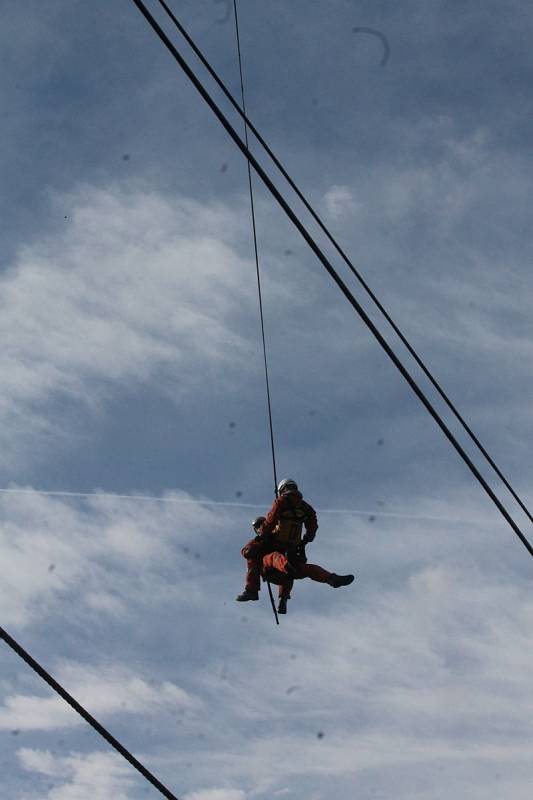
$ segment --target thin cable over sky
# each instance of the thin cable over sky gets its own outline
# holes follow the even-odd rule
[[[393,330],[421,370],[444,401],[464,430],[531,522],[533,522],[533,516],[522,499],[476,435],[413,346],[402,331],[334,236],[258,130],[248,116],[245,107],[241,108],[225,84],[164,0],[157,0],[189,46],[237,112],[244,121],[246,131],[249,129],[322,231],[331,243],[344,262]],[[388,42],[382,33],[374,29],[363,27],[355,27],[352,31],[371,33],[381,38],[386,48],[383,65],[388,58],[389,47]],[[248,149],[247,136],[245,142]]]
[[[4,629],[0,626],[0,637],[10,649],[14,652],[35,672],[77,713],[127,761],[141,774],[143,778],[151,784],[168,800],[180,800],[127,749],[60,684],[44,668],[39,662],[35,659]]]
[[[252,153],[206,88],[141,0],[131,0],[137,8],[202,98],[209,107],[235,144],[252,166],[260,179],[335,283],[355,312],[363,322],[433,419],[449,442],[526,549],[533,558],[533,546],[445,422],[434,406],[405,366],[379,329],[346,284],[301,220]]]

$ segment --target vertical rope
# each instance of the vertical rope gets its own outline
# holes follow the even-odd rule
[[[252,176],[250,162],[247,160],[247,168],[254,250],[258,293],[263,356],[270,438],[272,464],[275,496],[278,496],[277,484],[278,486],[273,425],[271,398],[267,354],[261,284],[258,249]],[[242,107],[243,114],[246,115],[246,108],[242,60],[238,19],[237,0],[233,0],[240,82]],[[280,625],[270,583],[267,581],[270,600],[277,625]],[[249,149],[248,124],[244,118],[244,133],[246,148]]]
[[[235,129],[197,76],[141,0],[131,0],[172,56],[239,149],[250,162],[256,173],[280,206],[355,311],[405,380],[489,497],[533,558],[533,546],[527,539],[474,463],[400,359],[379,329],[355,297],[318,244],[253,154],[246,146]]]
[[[513,497],[520,506],[531,522],[533,522],[533,516],[527,507],[469,426],[456,407],[424,363],[365,280],[323,222],[252,122],[247,118],[249,128],[315,221],[334,247],[343,260],[382,314],[441,397]],[[200,61],[217,84],[235,109],[244,118],[244,113],[218,75],[170,9],[164,0],[158,1]]]
[[[247,160],[247,168],[254,248],[258,293],[262,342],[266,389],[272,462],[275,494],[277,497],[277,474],[274,439],[271,400],[264,321],[261,284],[258,250],[252,175],[250,162]],[[243,114],[246,114],[245,93],[244,89],[243,72],[237,9],[237,1],[233,0],[234,4],[235,23],[239,66],[240,83]],[[249,148],[248,127],[245,119],[244,124],[244,131],[246,147]]]

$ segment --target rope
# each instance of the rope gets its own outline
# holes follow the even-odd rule
[[[338,274],[326,256],[254,156],[247,147],[224,114],[180,53],[162,29],[141,0],[132,0],[153,30],[167,48],[186,75],[240,150],[249,161],[257,174],[319,260],[349,302],[412,389],[487,494],[491,499],[529,553],[533,558],[533,547],[527,539],[477,468],[403,364],[347,286]]]
[[[267,359],[264,319],[258,250],[252,176],[250,163],[247,159],[247,168],[249,195],[250,199],[251,215],[256,271],[262,342],[269,425],[272,463],[274,483],[274,491],[276,498],[278,493],[277,486],[277,476],[272,414],[268,366]],[[233,0],[240,81],[242,106],[243,114],[246,114],[246,108],[239,29],[237,6],[237,1]],[[267,581],[268,592],[276,624],[279,625],[279,618],[276,609],[270,582]],[[245,117],[244,122],[244,132],[246,148],[249,149],[248,128]]]
[[[141,763],[103,726],[79,703],[34,659],[0,626],[0,636],[11,649],[21,658],[64,700],[101,736],[149,782],[168,800],[179,800],[176,796],[166,787]]]
[[[348,256],[331,233],[315,210],[260,133],[246,115],[218,75],[164,1],[158,0],[185,40],[235,109],[240,115],[270,158],[311,215],[380,312],[384,317],[455,417],[531,522],[533,522],[533,516],[511,484],[497,465],[441,386],[362,276]]]
[[[267,358],[265,332],[260,272],[258,250],[253,188],[251,168],[250,162],[247,160],[247,168],[253,238],[256,270],[262,342],[268,413],[274,485],[275,494],[277,497],[277,475],[272,414],[271,399]],[[234,11],[239,69],[242,104],[243,114],[246,115],[245,93],[244,89],[242,60],[237,9],[237,2],[234,0]],[[246,148],[249,148],[248,131],[248,125],[244,116],[244,132]]]

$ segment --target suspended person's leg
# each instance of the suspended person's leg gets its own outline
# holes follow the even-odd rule
[[[287,602],[290,598],[293,585],[293,580],[286,570],[287,560],[286,556],[281,553],[275,551],[264,555],[262,565],[263,577],[267,580],[278,585],[278,605],[277,610],[279,614],[287,614]]]
[[[294,581],[292,578],[287,578],[284,582],[279,584],[278,593],[278,605],[277,610],[279,614],[287,614],[287,601],[290,599]]]
[[[263,563],[264,568],[272,568],[292,579],[302,579],[309,576],[312,580],[328,584],[331,573],[316,565],[311,565],[301,561],[291,561],[285,554],[278,552],[274,552],[264,556]]]
[[[332,573],[317,565],[307,563],[303,561],[290,561],[285,554],[277,552],[273,552],[263,557],[263,568],[264,572],[270,570],[275,571],[291,580],[309,578],[314,581],[327,584],[335,588],[348,585],[352,583],[354,579],[354,575],[339,575]],[[285,611],[281,611],[281,613],[286,613],[286,596],[284,600]],[[280,604],[282,599],[280,595]]]
[[[240,602],[258,600],[260,587],[260,577],[263,557],[265,553],[265,547],[263,543],[256,540],[252,539],[242,548],[241,553],[247,562],[247,569],[245,586],[244,591],[235,599]]]
[[[328,584],[334,588],[338,588],[349,585],[354,581],[355,577],[354,574],[340,575],[331,572],[330,581],[329,579]]]
[[[337,575],[326,570],[318,565],[305,563],[300,563],[295,566],[295,578],[299,579],[307,577],[314,581],[322,583],[326,583],[334,588],[337,588],[351,584],[354,580],[354,575],[350,574],[346,575]]]
[[[338,588],[352,583],[354,579],[354,575],[337,575],[326,570],[318,565],[306,563],[305,561],[290,561],[283,553],[273,553],[264,557],[263,562],[267,560],[270,565],[276,569],[294,579],[302,579],[307,577],[314,581],[322,583],[326,583],[334,588]]]
[[[287,567],[288,561],[286,556],[282,552],[275,551],[265,554],[262,560],[264,576],[269,575],[272,570],[274,570],[282,574],[283,579],[286,580],[290,577],[287,571]]]

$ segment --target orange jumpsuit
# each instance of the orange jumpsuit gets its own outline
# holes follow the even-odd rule
[[[247,574],[245,590],[256,593],[260,587],[260,576],[279,585],[279,596],[289,598],[293,580],[307,577],[320,582],[327,582],[332,574],[316,565],[307,564],[303,555],[303,548],[299,551],[301,545],[311,541],[315,538],[318,525],[315,511],[304,499],[299,491],[285,493],[276,499],[261,528],[260,535],[251,540],[242,548],[241,553],[247,560]],[[302,526],[307,532],[302,540]]]
[[[288,599],[292,588],[294,579],[302,579],[308,577],[315,581],[323,583],[329,583],[332,573],[317,565],[313,564],[309,564],[304,560],[295,560],[291,561],[285,554],[278,552],[273,552],[263,557],[263,575],[266,580],[279,585],[279,596]]]

